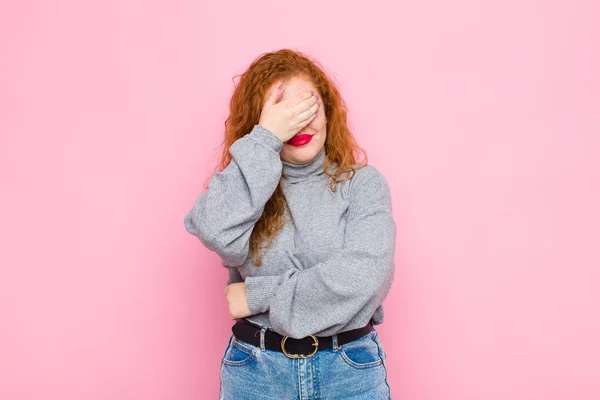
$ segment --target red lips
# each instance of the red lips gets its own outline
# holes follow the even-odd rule
[[[313,135],[305,134],[298,134],[290,139],[290,140],[286,143],[294,146],[298,146],[303,145],[311,141]]]

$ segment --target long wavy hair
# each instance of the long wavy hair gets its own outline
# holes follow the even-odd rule
[[[366,151],[359,147],[347,123],[347,107],[336,84],[327,76],[319,62],[298,51],[286,49],[276,51],[262,54],[254,60],[244,73],[233,77],[240,77],[230,101],[230,113],[225,122],[225,132],[221,160],[214,172],[222,171],[228,166],[232,159],[229,148],[235,141],[249,133],[259,121],[267,90],[276,81],[301,76],[309,79],[321,95],[327,121],[326,126],[325,157],[324,173],[329,176],[329,188],[335,192],[338,183],[351,179],[357,170],[369,163]],[[265,206],[262,215],[255,224],[250,238],[249,251],[253,260],[252,264],[257,267],[262,265],[261,250],[269,248],[277,234],[284,225],[285,208],[288,206],[280,182]],[[357,164],[356,153],[362,153],[364,162]],[[209,176],[205,184],[206,190],[212,176]]]

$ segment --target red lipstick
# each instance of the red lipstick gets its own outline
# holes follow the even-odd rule
[[[285,143],[295,146],[300,146],[309,143],[311,140],[313,135],[305,134],[297,134]]]

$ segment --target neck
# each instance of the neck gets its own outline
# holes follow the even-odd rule
[[[320,151],[313,160],[303,164],[295,164],[288,162],[282,161],[282,178],[290,183],[294,183],[307,180],[316,176],[324,174],[324,164],[326,156],[325,151],[325,146],[323,146]]]

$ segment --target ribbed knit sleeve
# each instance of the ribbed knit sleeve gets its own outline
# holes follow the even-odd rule
[[[278,333],[294,338],[302,338],[312,334],[324,336],[330,332],[343,330],[352,319],[355,325],[347,329],[353,329],[367,324],[375,311],[388,294],[394,275],[394,262],[396,227],[392,213],[392,206],[389,186],[382,174],[373,165],[359,169],[350,184],[350,200],[343,248],[324,262],[302,269],[292,268],[277,276],[249,276],[245,280],[249,308],[254,315],[268,310],[272,327]]]
[[[207,248],[217,253],[221,258],[224,266],[238,266],[243,264],[249,254],[249,242],[253,227],[263,213],[265,205],[276,189],[282,174],[282,164],[280,156],[283,143],[274,133],[259,125],[255,125],[252,131],[234,142],[229,149],[232,159],[226,168],[212,176],[207,189],[198,196],[193,207],[184,218],[185,227],[190,234],[197,236]]]
[[[234,283],[239,283],[244,281],[240,273],[239,268],[234,266],[235,267],[227,267],[228,273],[228,278],[226,283],[226,287],[227,286]]]

